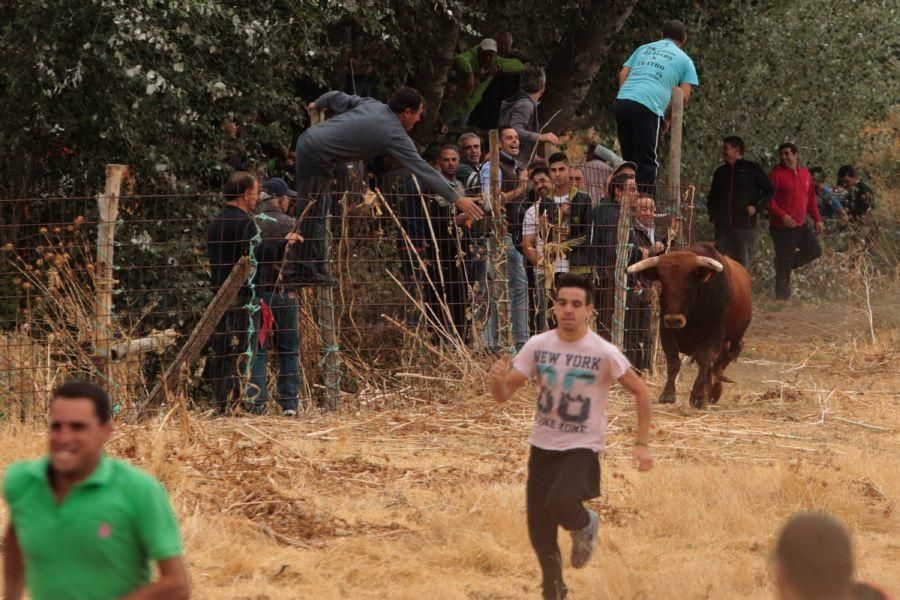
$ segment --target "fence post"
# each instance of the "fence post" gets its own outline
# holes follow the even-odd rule
[[[684,97],[683,91],[679,86],[672,89],[670,137],[668,168],[668,203],[673,219],[680,216],[681,206],[681,165]]]
[[[340,403],[341,363],[337,317],[334,301],[334,289],[330,286],[321,286],[317,288],[318,312],[318,323],[323,346],[323,354],[322,365],[324,369],[325,400],[324,407],[328,410],[338,410]],[[324,216],[324,243],[325,252],[323,270],[327,275],[332,275],[332,262],[335,255],[332,248],[331,209]],[[315,125],[324,120],[323,111],[316,109],[311,114],[311,125]],[[320,195],[318,201],[324,201]]]
[[[116,282],[113,276],[115,231],[118,214],[118,205],[123,180],[128,170],[127,165],[111,164],[106,166],[106,180],[103,194],[97,196],[99,212],[96,260],[94,273],[95,295],[95,333],[94,348],[98,370],[102,371],[105,385],[109,383],[110,375],[109,359],[112,334],[111,330],[113,305],[112,296],[113,288]]]
[[[493,279],[490,283],[491,293],[497,315],[497,327],[498,343],[505,344],[510,354],[515,346],[512,337],[510,310],[506,235],[507,229],[505,204],[501,197],[500,149],[498,131],[492,128],[489,132],[490,190],[490,201],[492,212],[492,234],[490,248],[490,258],[493,269]]]
[[[627,197],[619,201],[619,214],[616,237],[617,242],[616,249],[616,263],[614,280],[615,284],[614,297],[614,309],[611,336],[613,344],[620,348],[624,348],[624,341],[625,319],[628,286],[626,270],[632,246],[630,233],[631,227],[631,208]]]

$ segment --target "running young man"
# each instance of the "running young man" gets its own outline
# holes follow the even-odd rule
[[[527,515],[529,536],[542,570],[543,599],[565,599],[567,592],[562,576],[562,560],[556,534],[560,525],[572,535],[571,566],[581,569],[589,560],[597,542],[598,514],[582,505],[583,501],[600,496],[599,452],[603,450],[607,419],[606,408],[610,387],[615,380],[635,396],[637,408],[637,431],[633,455],[642,471],[652,469],[653,459],[648,448],[651,407],[650,393],[620,350],[587,328],[593,313],[594,292],[590,280],[571,274],[561,274],[557,279],[557,300],[553,307],[557,328],[531,337],[515,357],[511,369],[507,359],[497,360],[490,369],[492,395],[499,403],[507,400],[533,375],[540,384],[528,469],[527,494]]]

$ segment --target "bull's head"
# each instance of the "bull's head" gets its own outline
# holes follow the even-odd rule
[[[684,327],[702,286],[709,282],[716,273],[723,271],[724,267],[721,261],[687,251],[675,251],[660,256],[647,258],[626,268],[629,274],[640,274],[647,279],[660,281],[662,285],[661,306],[663,313],[663,324],[666,328],[679,329]]]

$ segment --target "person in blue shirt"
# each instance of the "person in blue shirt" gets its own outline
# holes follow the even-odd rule
[[[832,186],[827,185],[825,172],[821,167],[813,166],[808,169],[814,181],[819,207],[820,215],[824,218],[834,218],[847,219],[847,212],[843,205],[842,200],[843,190],[833,188]]]
[[[623,158],[637,164],[637,184],[654,185],[658,166],[657,147],[660,130],[665,132],[669,122],[668,113],[673,87],[680,87],[684,93],[684,105],[688,103],[693,87],[699,85],[695,67],[691,59],[682,49],[687,37],[685,24],[678,20],[670,20],[664,26],[661,40],[640,46],[625,63],[618,76],[619,90],[615,104],[617,131]]]

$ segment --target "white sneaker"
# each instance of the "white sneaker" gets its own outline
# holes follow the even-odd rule
[[[285,417],[296,417],[297,415],[298,414],[296,410],[290,409],[287,409],[283,410],[282,415]]]
[[[570,532],[572,537],[573,545],[572,543],[571,563],[573,568],[582,568],[588,563],[594,551],[596,544],[599,525],[599,520],[598,516],[594,511],[587,509],[589,516],[589,524],[582,529]]]

